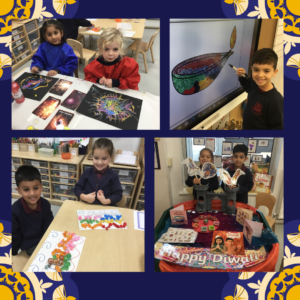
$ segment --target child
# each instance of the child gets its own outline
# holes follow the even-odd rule
[[[283,97],[276,89],[271,81],[272,77],[275,77],[278,71],[277,64],[278,59],[277,55],[272,49],[264,48],[255,52],[252,58],[252,79],[243,76],[240,74],[245,74],[245,70],[242,67],[237,69],[239,80],[244,89],[248,94],[248,101],[243,114],[243,129],[251,130],[256,129],[277,129],[283,130]]]
[[[219,185],[218,179],[217,176],[207,179],[199,179],[194,176],[188,176],[188,177],[185,183],[188,187],[192,187],[193,185],[198,184],[204,185],[209,184],[208,192],[209,191],[213,191],[218,189]],[[205,148],[200,151],[199,157],[200,169],[207,162],[213,162],[213,153],[210,149],[206,148]],[[196,190],[193,189],[193,194],[195,200],[197,196]]]
[[[227,250],[225,245],[224,240],[222,237],[218,236],[216,236],[214,244],[212,245],[211,252],[213,253],[217,253],[217,254],[226,252]]]
[[[234,164],[227,168],[227,170],[229,173],[231,177],[232,177],[237,169],[240,169],[245,172],[245,175],[240,175],[237,182],[237,186],[239,186],[239,190],[237,193],[237,201],[239,202],[248,203],[248,193],[252,188],[254,183],[253,182],[253,177],[251,171],[247,168],[245,167],[244,162],[247,160],[248,148],[247,146],[243,144],[244,145],[238,144],[240,145],[236,145],[233,149],[233,155],[232,159]],[[224,190],[224,182],[222,182],[222,187]],[[234,189],[235,186],[230,187]]]
[[[57,19],[63,26],[66,39],[72,39],[77,40],[78,36],[78,30],[80,26],[83,27],[95,27],[95,25],[88,20],[84,19]]]
[[[113,154],[114,149],[112,141],[105,138],[96,139],[92,149],[93,161],[93,166],[83,172],[78,182],[76,183],[74,191],[76,196],[87,203],[105,205],[116,206],[116,203],[122,199],[122,190],[118,175],[114,171],[109,168],[109,163]]]
[[[36,73],[42,70],[48,71],[47,76],[54,76],[58,74],[73,76],[73,72],[77,69],[78,63],[78,58],[74,53],[73,48],[66,43],[66,39],[64,34],[63,27],[61,23],[55,20],[49,20],[45,21],[40,31],[41,43],[36,53],[32,56],[31,71],[32,73]]]
[[[42,187],[40,172],[34,167],[25,165],[19,167],[15,174],[15,178],[18,192],[22,197],[12,205],[12,255],[17,255],[19,250],[25,250],[30,257],[33,252],[53,220],[53,216],[50,204],[48,201],[41,197]]]
[[[117,87],[120,89],[131,89],[138,90],[138,84],[140,81],[139,66],[133,58],[123,56],[123,52],[122,48],[123,42],[123,36],[121,32],[114,28],[108,28],[103,31],[98,40],[99,57],[86,66],[84,70],[86,80],[96,83],[105,84],[108,88]]]

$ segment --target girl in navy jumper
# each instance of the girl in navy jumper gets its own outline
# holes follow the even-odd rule
[[[78,65],[78,58],[74,53],[73,48],[66,43],[66,39],[64,33],[62,24],[60,22],[53,20],[47,20],[43,25],[41,29],[41,42],[42,42],[37,51],[32,57],[31,70],[32,73],[36,73],[40,71],[44,70],[48,71],[47,76],[54,76],[57,74],[72,76]]]
[[[109,168],[109,163],[110,163],[114,148],[111,140],[104,138],[100,138],[94,143],[92,151],[93,159],[93,167],[88,169],[83,172],[78,182],[76,183],[74,191],[76,196],[87,203],[114,206],[122,199],[122,190],[118,175],[118,174]]]
[[[188,176],[188,178],[185,183],[188,187],[192,187],[193,185],[198,184],[204,185],[209,184],[208,192],[209,191],[213,191],[219,188],[219,184],[217,176],[207,179],[198,179],[197,177],[193,176]],[[207,162],[213,162],[213,153],[210,149],[206,148],[205,148],[200,151],[199,159],[200,167],[201,168]],[[193,194],[195,200],[197,196],[196,192],[193,188]]]

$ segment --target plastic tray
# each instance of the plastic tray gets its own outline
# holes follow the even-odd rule
[[[17,62],[18,62],[24,59],[31,54],[30,53],[28,50],[28,52],[22,55],[17,58]]]
[[[24,164],[28,165],[32,165],[36,167],[48,167],[48,166],[47,162],[43,161],[31,160],[24,159]]]
[[[12,42],[19,40],[19,39],[24,37],[24,32],[20,30],[17,35],[12,36]]]
[[[52,183],[52,187],[53,193],[60,194],[69,195],[67,196],[75,195],[74,190],[74,186],[66,185],[56,184]]]
[[[128,196],[130,196],[134,187],[133,185],[129,185],[121,184],[121,186],[123,190],[123,195]]]
[[[61,178],[52,176],[51,178],[53,183],[54,182],[62,184],[76,184],[76,179]]]
[[[62,200],[62,201],[66,200],[70,200],[77,201],[77,198],[74,197],[64,196],[53,195],[53,199]]]
[[[43,193],[40,195],[44,198],[49,198],[50,200],[50,194],[44,193]]]
[[[54,155],[54,149],[40,148],[38,150],[40,156],[49,157],[53,157]],[[47,167],[47,162],[46,165]]]
[[[51,168],[56,169],[67,171],[76,171],[76,165],[66,164],[51,163],[51,165],[50,163]]]
[[[25,39],[27,38],[23,37],[22,38],[12,43],[12,48],[16,48],[15,47],[20,45],[27,40]]]
[[[32,41],[31,46],[33,51],[37,49],[39,47],[40,43],[40,42],[41,41],[37,40],[33,42]]]
[[[43,186],[42,191],[42,193],[50,193],[50,189],[48,188],[44,188]]]
[[[59,177],[73,178],[77,178],[76,177],[77,174],[73,172],[60,171],[52,170],[51,171],[51,175]]]
[[[139,201],[138,201],[136,206],[136,210],[144,210],[145,208],[145,202]]]
[[[15,171],[21,166],[19,165],[12,165],[12,170]]]
[[[38,37],[38,31],[37,30],[35,31],[31,32],[33,33],[28,34],[28,37],[30,41],[31,42],[37,39]]]
[[[145,194],[145,188],[142,188],[141,191],[142,194]]]
[[[21,159],[19,158],[12,158],[12,163],[17,164],[21,164]]]
[[[139,198],[139,200],[145,200],[145,195],[140,195]]]
[[[42,186],[45,187],[49,187],[50,186],[49,182],[42,181]]]
[[[116,172],[118,174],[119,178],[120,181],[125,182],[129,182],[134,183],[135,178],[137,173],[137,170],[130,170],[126,169],[112,168],[112,170]]]
[[[27,33],[28,33],[34,30],[35,29],[36,29],[35,21],[32,21],[25,24],[25,25]]]
[[[45,169],[37,168],[42,176],[42,174],[48,174],[48,169]]]
[[[49,181],[49,176],[45,175],[41,175],[41,180],[44,180]]]

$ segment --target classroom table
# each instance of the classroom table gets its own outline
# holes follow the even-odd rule
[[[45,120],[42,119],[33,114],[32,111],[51,95],[63,101],[66,97],[70,95],[74,89],[87,93],[94,83],[81,79],[64,75],[58,74],[54,76],[54,78],[65,79],[73,82],[73,83],[63,96],[53,95],[48,92],[41,101],[38,101],[27,98],[23,103],[19,104],[14,101],[12,104],[12,129],[27,129],[28,126],[32,126],[36,129],[44,129],[52,119],[59,109],[75,114],[68,127],[70,129],[86,129],[119,130],[119,128],[96,120],[59,105],[51,115]],[[160,127],[159,113],[160,109],[160,98],[149,93],[145,92],[128,89],[127,90],[123,90],[116,88],[109,88],[103,85],[95,84],[100,88],[118,93],[120,93],[143,100],[142,108],[138,125],[138,129],[159,129]],[[15,79],[21,76],[25,72],[31,73],[29,67],[25,68],[13,77]],[[48,72],[43,70],[40,74],[46,76]]]
[[[129,23],[132,27],[132,31],[135,31],[135,34],[131,37],[127,37],[136,41],[136,49],[134,58],[137,62],[141,42],[142,40],[143,35],[145,26],[145,19],[124,19],[123,18],[121,22],[116,22],[115,19],[98,19],[90,21],[97,27],[101,27],[108,28],[110,27],[117,28],[117,24],[125,23]],[[101,35],[99,33],[91,31],[84,27],[79,29],[79,34],[88,35],[89,35],[90,39],[90,45],[91,43],[91,36],[95,36],[99,37]]]
[[[67,231],[86,238],[76,272],[144,272],[144,232],[139,230],[134,230],[134,210],[130,209],[109,206],[95,205],[88,204],[81,201],[74,201],[66,200],[63,204],[29,260],[22,271],[26,272],[50,233],[53,230],[62,232]],[[127,225],[127,229],[93,230],[79,230],[77,212],[77,210],[89,210],[91,209],[98,210],[107,209],[118,209]]]

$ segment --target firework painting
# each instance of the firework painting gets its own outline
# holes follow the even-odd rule
[[[63,101],[63,102],[61,105],[67,108],[72,110],[76,110],[77,108],[81,103],[86,95],[85,93],[75,90]]]
[[[116,127],[122,129],[131,130],[135,130],[138,128],[138,124],[142,106],[142,100],[125,95],[104,90],[94,85],[93,85],[80,105],[77,109],[77,112],[81,113],[86,116],[90,117],[94,119]]]
[[[234,53],[232,50],[235,45],[237,33],[236,26],[233,29],[230,39],[230,48],[232,49],[227,52],[223,53],[216,53],[206,54],[194,57],[186,60],[180,63],[173,68],[172,73],[172,79],[174,87],[179,94],[185,95],[189,95],[197,93],[208,87],[217,77],[220,73],[225,64],[230,56]]]
[[[53,118],[45,128],[45,130],[53,130],[60,129],[64,127],[68,127],[68,126],[72,119],[74,115],[73,113],[70,113],[59,109]]]
[[[50,91],[49,92],[56,95],[60,96],[64,95],[65,92],[69,89],[73,82],[67,80],[61,79],[50,89]]]
[[[49,117],[60,104],[61,101],[51,96],[49,96],[46,100],[39,105],[32,113],[36,115],[42,119],[45,120]]]
[[[56,78],[35,74],[28,73],[24,72],[20,77],[15,80],[19,85],[25,97],[31,99],[39,101],[43,98],[54,85],[58,80],[58,78]]]

